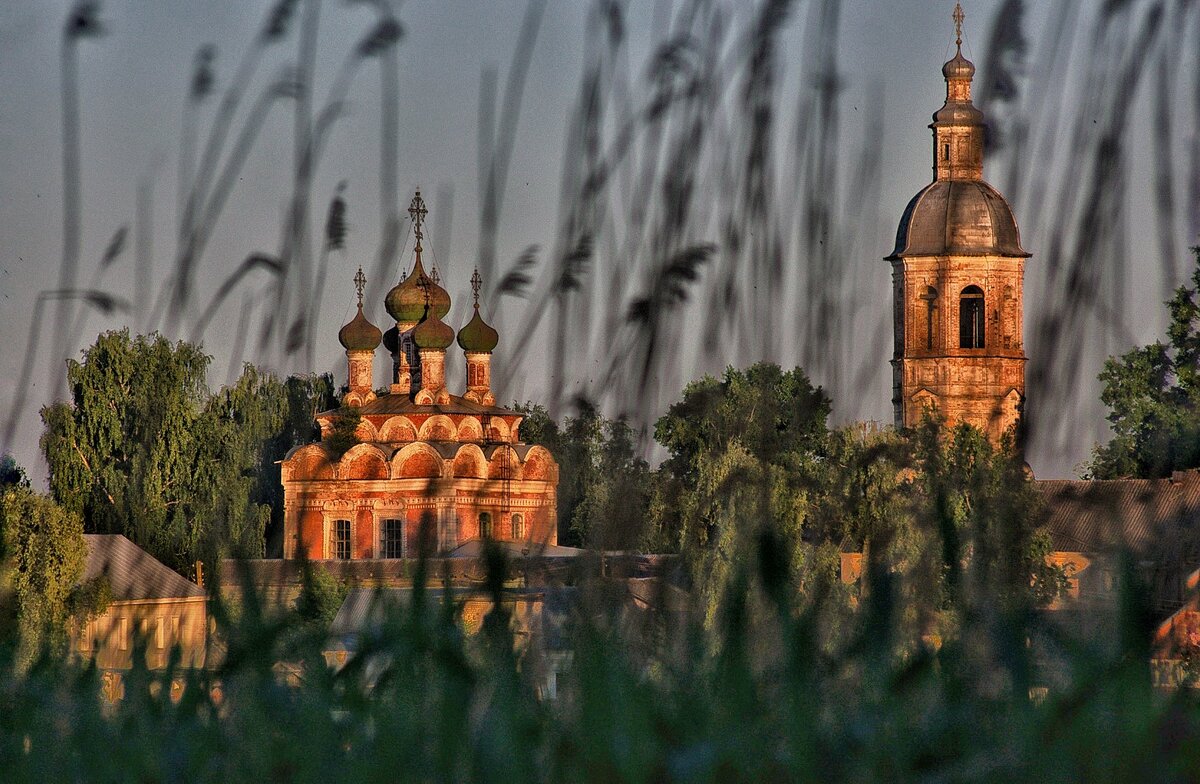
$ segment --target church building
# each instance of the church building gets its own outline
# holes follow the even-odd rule
[[[452,300],[439,283],[436,267],[427,275],[422,262],[422,228],[427,212],[419,190],[410,205],[415,241],[413,269],[386,295],[385,306],[395,325],[384,333],[367,319],[363,305],[364,276],[360,267],[355,280],[358,290],[358,313],[338,333],[347,356],[347,386],[340,409],[317,414],[322,441],[293,449],[281,463],[284,494],[284,558],[321,559],[395,559],[447,552],[470,540],[493,539],[534,552],[557,543],[556,492],[559,467],[545,448],[521,443],[519,433],[522,413],[497,406],[491,387],[491,358],[500,336],[481,316],[479,298],[481,282],[477,269],[471,280],[474,297],[472,316],[457,333],[445,322]],[[465,359],[466,387],[461,397],[446,388],[446,351],[456,339]],[[381,342],[391,355],[389,385],[378,393],[374,387],[374,359]],[[353,445],[342,454],[335,451],[339,426],[356,420]]]
[[[892,262],[894,315],[893,401],[896,426],[917,425],[928,410],[937,410],[952,425],[964,421],[984,431],[995,442],[1019,421],[1025,399],[1025,357],[1022,330],[1024,265],[1030,254],[1022,248],[1016,220],[1004,197],[983,179],[984,117],[970,99],[975,66],[961,54],[963,10],[955,7],[956,55],[941,68],[946,82],[946,102],[933,116],[933,181],[917,193],[908,204],[899,223],[894,251],[885,260]]]

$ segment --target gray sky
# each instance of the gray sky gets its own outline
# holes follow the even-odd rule
[[[203,43],[216,43],[218,94],[257,30],[268,2],[214,2],[210,0],[107,1],[101,7],[108,34],[81,44],[83,243],[80,282],[85,284],[115,229],[132,224],[138,179],[153,174],[155,284],[160,283],[173,253],[177,170],[184,99],[195,52]],[[38,474],[37,445],[51,343],[53,308],[46,308],[33,377],[19,377],[36,293],[55,285],[62,245],[59,31],[69,3],[59,0],[8,0],[0,5],[0,377],[0,409],[8,409],[19,385],[28,385],[29,397],[13,454]],[[399,179],[403,204],[419,184],[427,194],[438,262],[454,295],[463,290],[478,248],[477,128],[481,72],[497,67],[503,84],[526,4],[515,0],[408,2],[399,9],[406,34],[399,48],[401,79]],[[930,179],[929,118],[944,98],[940,64],[953,54],[951,2],[851,0],[842,12],[843,113],[852,128],[870,84],[882,85],[885,105],[880,222],[862,230],[877,238],[877,252],[860,260],[880,317],[891,312],[888,254],[896,223],[907,200]],[[503,265],[533,243],[549,249],[555,238],[565,123],[576,97],[585,42],[585,2],[550,1],[535,48],[520,116],[499,236],[498,255]],[[369,270],[378,240],[378,69],[366,66],[351,87],[349,114],[338,124],[316,177],[313,215],[318,227],[337,182],[346,180],[350,222],[348,252],[335,258],[325,292],[314,370],[345,373],[336,331],[353,310],[353,272],[360,260]],[[206,256],[199,286],[211,289],[252,251],[277,248],[291,159],[291,114],[284,109],[272,114],[246,165]],[[315,92],[320,99],[348,49],[372,23],[370,7],[324,3]],[[832,390],[840,419],[890,420],[890,338],[876,348],[880,371],[867,390]],[[210,383],[224,384],[237,306],[233,300],[206,336],[205,349],[215,357]],[[1104,423],[1083,422],[1076,454],[1032,455],[1039,476],[1063,475],[1086,456]],[[629,14],[634,77],[643,75],[655,2],[632,2]],[[1133,320],[1138,342],[1161,333],[1158,281],[1134,278],[1132,285],[1146,289],[1134,301],[1146,314]],[[965,54],[980,61],[984,26],[999,0],[969,2]],[[128,251],[104,279],[103,288],[129,296],[134,286],[132,253]],[[535,350],[512,396],[537,398],[545,370]],[[92,315],[83,323],[76,348],[89,344],[100,329],[119,327],[126,320]],[[433,214],[439,193],[453,193],[453,221],[449,239],[437,236],[440,216]],[[294,51],[294,36],[272,51],[260,77],[275,73]],[[784,64],[800,58],[798,34],[788,38]],[[508,301],[505,323],[517,323],[522,305]],[[467,309],[460,304],[451,315],[465,321]],[[727,363],[747,364],[751,358],[728,356]],[[376,304],[373,319],[382,324],[382,308]],[[504,335],[496,362],[504,361]]]

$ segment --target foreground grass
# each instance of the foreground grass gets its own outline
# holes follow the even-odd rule
[[[805,781],[1190,781],[1200,776],[1200,708],[1189,688],[1166,694],[1153,691],[1135,602],[1127,601],[1115,623],[1117,640],[1101,646],[1063,636],[1037,616],[1000,618],[982,608],[964,613],[959,636],[938,646],[905,646],[896,635],[902,621],[888,577],[875,569],[858,608],[850,610],[834,586],[801,599],[764,546],[764,557],[733,579],[719,626],[710,630],[660,617],[641,627],[639,644],[601,597],[575,614],[571,664],[555,699],[539,698],[536,651],[517,654],[493,565],[494,606],[475,636],[464,635],[453,598],[439,605],[418,600],[392,614],[335,673],[320,659],[324,630],[287,617],[267,617],[253,599],[241,605],[236,617],[215,603],[226,655],[210,672],[133,670],[125,675],[124,700],[112,707],[103,700],[100,673],[47,656],[22,673],[8,657],[0,681],[0,770],[5,781]],[[1058,674],[1047,690],[1042,688],[1050,657]],[[303,673],[291,682],[281,675],[280,661]],[[171,681],[184,680],[183,695],[172,698]],[[603,584],[582,592],[603,597]]]

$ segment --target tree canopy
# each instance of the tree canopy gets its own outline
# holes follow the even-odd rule
[[[1200,304],[1196,301],[1200,287],[1200,248],[1192,248],[1197,260],[1191,286],[1180,286],[1166,305],[1170,316],[1166,340],[1135,348],[1119,357],[1109,357],[1099,377],[1103,384],[1101,399],[1109,410],[1108,418],[1114,437],[1109,443],[1095,448],[1092,459],[1085,469],[1086,478],[1109,479],[1130,477],[1157,478],[1169,476],[1173,471],[1200,467]]]
[[[41,442],[49,468],[50,492],[68,511],[81,516],[88,532],[124,534],[164,563],[188,575],[197,559],[209,562],[227,553],[261,558],[274,503],[281,508],[277,461],[294,443],[310,440],[314,410],[327,404],[332,387],[326,378],[290,379],[286,383],[247,364],[236,384],[211,394],[204,381],[210,358],[197,346],[184,342],[172,343],[160,335],[132,337],[124,330],[104,333],[83,354],[82,361],[68,363],[69,401],[48,406],[41,412],[46,426]]]
[[[74,600],[79,589],[86,558],[86,548],[80,516],[64,509],[49,498],[20,485],[0,490],[0,570],[3,593],[11,593],[12,603],[4,609],[3,626],[10,627],[15,623],[20,635],[0,634],[0,639],[7,641],[19,638],[24,651],[22,658],[27,660],[41,648],[60,649],[65,641],[68,618],[78,609]]]

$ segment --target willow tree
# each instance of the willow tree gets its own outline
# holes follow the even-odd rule
[[[132,337],[124,330],[104,333],[83,354],[82,361],[68,363],[70,400],[46,407],[41,413],[46,427],[41,443],[48,463],[51,494],[70,511],[81,515],[88,532],[123,534],[173,568],[188,574],[196,560],[210,561],[226,554],[259,558],[264,552],[267,526],[272,517],[272,502],[278,502],[278,469],[274,464],[293,444],[310,438],[312,414],[326,403],[331,386],[324,378],[281,381],[247,364],[237,383],[212,394],[204,381],[210,359],[197,345],[170,341],[159,335]]]

